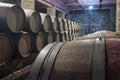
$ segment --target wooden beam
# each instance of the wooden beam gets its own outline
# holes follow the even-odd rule
[[[37,0],[37,2],[38,2],[45,5],[45,6],[49,7],[54,6],[42,0]]]
[[[60,0],[43,0],[53,5],[66,12],[69,12],[69,8]]]
[[[58,3],[60,2],[58,0],[56,5],[56,2],[55,2],[51,0],[50,1],[44,0],[38,0],[36,1],[42,4],[43,4],[48,7],[55,6],[56,6],[56,10],[66,13],[69,13],[70,9],[69,8],[68,9],[66,5]],[[52,1],[52,2],[51,3],[51,1]]]
[[[111,2],[107,2],[97,3],[90,3],[82,4],[75,2],[77,3],[73,3],[65,4],[67,6],[73,6],[77,5],[75,6],[80,5],[93,5],[106,4],[116,4],[116,2],[114,1],[109,1]]]

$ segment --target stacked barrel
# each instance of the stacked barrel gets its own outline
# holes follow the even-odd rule
[[[1,67],[0,71],[2,71],[6,74],[8,74],[7,69],[5,66],[5,70],[3,69],[5,65],[6,66],[12,66],[12,68],[10,71],[11,73],[15,65],[19,65],[19,62],[14,62],[16,63],[12,65],[8,63],[11,61],[13,61],[19,59],[18,61],[21,59],[27,58],[34,54],[32,53],[37,53],[41,51],[47,44],[55,42],[60,42],[71,41],[75,38],[73,37],[79,37],[78,32],[80,29],[78,23],[73,22],[66,19],[55,17],[48,15],[49,14],[40,13],[34,10],[24,9],[19,6],[15,4],[11,4],[5,3],[0,2],[0,69]],[[33,63],[34,59],[34,58],[30,60],[30,61],[30,63]],[[22,66],[24,65],[28,65],[26,63],[22,62],[23,63]],[[29,61],[27,61],[25,62],[29,62]],[[0,76],[2,74],[1,72]]]

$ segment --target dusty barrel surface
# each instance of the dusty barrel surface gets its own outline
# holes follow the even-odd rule
[[[41,13],[40,13],[42,24],[42,29],[46,32],[53,31],[52,23],[51,16],[47,14]]]
[[[9,60],[13,53],[12,50],[13,52],[13,43],[12,38],[8,35],[4,33],[0,33],[0,65],[4,64],[5,63]]]
[[[27,32],[21,32],[21,33],[13,35],[15,37],[13,37],[15,49],[14,52],[15,55],[16,53],[16,56],[26,57],[30,55],[32,50],[33,42],[33,38],[31,34]]]
[[[0,3],[0,24],[1,22],[0,27],[0,31],[3,32],[12,32],[17,33],[21,31],[24,27],[25,20],[26,18],[25,19],[25,14],[22,8],[21,7],[14,4]]]
[[[37,11],[33,10],[24,9],[24,11],[26,15],[26,22],[25,26],[24,31],[32,32],[35,33],[40,31],[41,25],[41,17],[39,13]]]
[[[101,40],[97,39],[95,40],[89,40],[73,41],[65,43],[55,43],[47,45],[40,53],[34,63],[28,78],[30,80],[105,80],[105,61],[104,56],[105,58],[105,52],[104,48],[105,46],[104,39]],[[43,54],[44,51],[44,55]],[[41,56],[42,54],[43,56]]]

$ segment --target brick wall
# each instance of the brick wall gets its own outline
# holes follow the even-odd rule
[[[81,31],[82,31],[83,34],[86,34],[101,30],[106,30],[115,31],[115,26],[116,28],[115,24],[116,26],[116,9],[114,6],[113,8],[106,10],[95,10],[81,11],[72,11],[71,10],[70,15],[66,16],[67,19],[77,22],[83,27]]]

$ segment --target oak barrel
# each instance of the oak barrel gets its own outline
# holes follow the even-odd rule
[[[69,28],[69,23],[67,19],[64,19],[65,25],[65,31],[68,32]]]
[[[45,33],[43,32],[39,32],[37,35],[36,39],[36,43],[35,43],[38,51],[41,51],[44,46],[46,45],[45,38]]]
[[[52,43],[55,41],[55,37],[53,32],[49,32],[44,34],[46,35],[45,38],[47,44]]]
[[[59,19],[57,18],[54,19],[53,27],[55,32],[60,32],[60,28]]]
[[[105,44],[104,46],[105,42],[104,39],[98,39],[94,40],[95,39],[91,40],[85,40],[73,41],[65,43],[58,43],[48,44],[40,53],[36,59],[34,63],[28,78],[28,80],[105,80]]]
[[[0,33],[0,65],[2,65],[8,61],[11,57],[13,53],[13,41],[11,37],[5,33]]]
[[[42,28],[40,28],[46,32],[53,31],[52,23],[51,16],[47,14],[41,13],[40,14],[42,22]]]
[[[23,31],[17,34],[13,34],[12,36],[14,41],[14,47],[15,45],[14,49],[14,53],[15,55],[13,56],[18,57],[26,57],[30,55],[32,50],[33,42],[33,38],[31,34],[27,32],[23,32]]]
[[[67,41],[66,40],[66,34],[65,33],[61,33],[61,37],[62,35],[61,40],[63,42]]]
[[[65,23],[63,19],[61,18],[59,18],[60,30],[60,32],[64,32],[65,30]]]
[[[24,31],[36,33],[40,31],[41,23],[41,17],[39,13],[40,12],[38,12],[34,10],[24,9],[24,11],[26,15],[26,22],[25,26]]]
[[[65,33],[66,37],[66,41],[70,41],[69,33]]]
[[[55,33],[55,41],[57,42],[61,42],[61,34],[59,33]]]
[[[25,15],[25,14],[22,8],[21,7],[14,4],[12,4],[4,3],[0,2],[0,24],[1,22],[0,27],[0,31],[3,32],[12,32],[17,33],[21,31],[22,30],[23,30],[25,22],[25,18],[26,20]]]

